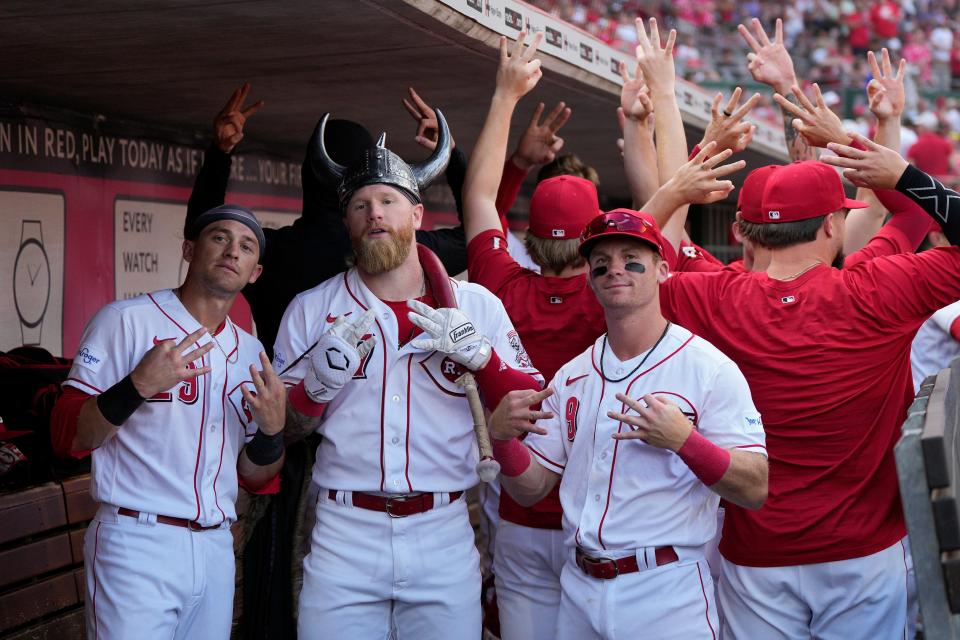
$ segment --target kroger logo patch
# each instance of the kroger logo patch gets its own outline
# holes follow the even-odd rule
[[[89,345],[81,345],[74,362],[94,372],[98,371],[102,364],[106,358],[106,354],[101,350]]]
[[[449,334],[451,341],[456,343],[476,333],[475,329],[472,323],[468,322],[452,329]]]

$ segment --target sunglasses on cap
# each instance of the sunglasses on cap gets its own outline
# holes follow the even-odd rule
[[[589,222],[581,235],[580,252],[586,258],[590,247],[594,241],[606,236],[621,235],[644,241],[653,246],[657,252],[661,252],[659,233],[654,223],[644,216],[623,210],[615,210],[597,216]]]

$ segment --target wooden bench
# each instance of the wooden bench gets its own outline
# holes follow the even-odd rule
[[[84,637],[83,608],[84,593],[83,538],[87,523],[94,515],[96,507],[89,494],[89,475],[84,475],[61,482],[53,482],[10,493],[0,494],[0,537],[0,580],[0,637],[20,640],[47,638],[61,640]]]

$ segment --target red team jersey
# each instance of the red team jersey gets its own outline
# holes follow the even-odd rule
[[[738,364],[750,385],[755,403],[763,417],[770,463],[768,498],[763,508],[755,512],[728,504],[720,550],[730,562],[750,566],[787,566],[862,557],[887,548],[906,535],[892,450],[913,395],[909,360],[911,343],[918,328],[935,310],[960,298],[960,249],[951,247],[914,254],[879,257],[840,271],[821,264],[789,281],[775,281],[763,273],[676,273],[660,287],[663,315],[714,344]]]
[[[587,283],[585,274],[569,278],[547,277],[520,267],[507,251],[504,235],[501,230],[488,230],[475,237],[468,246],[468,269],[470,280],[487,288],[502,301],[532,361],[547,381],[551,380],[558,369],[590,346],[606,329],[603,310]],[[559,504],[559,484],[549,495],[531,508],[523,508],[513,501],[505,491],[500,493],[500,514],[504,519],[524,526],[560,529],[562,509]]]

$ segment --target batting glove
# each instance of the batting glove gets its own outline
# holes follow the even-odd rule
[[[411,322],[422,329],[430,337],[416,340],[411,343],[416,349],[435,350],[446,354],[452,359],[472,371],[477,371],[487,364],[492,353],[492,347],[489,341],[476,330],[473,324],[463,312],[455,308],[446,308],[434,309],[417,300],[408,300],[408,307],[413,311],[407,314]]]
[[[353,376],[364,357],[370,353],[376,343],[376,335],[371,335],[364,339],[374,319],[374,311],[368,310],[352,323],[348,323],[346,315],[339,316],[328,331],[320,338],[310,357],[311,368],[303,381],[306,393],[316,403],[329,403]]]

